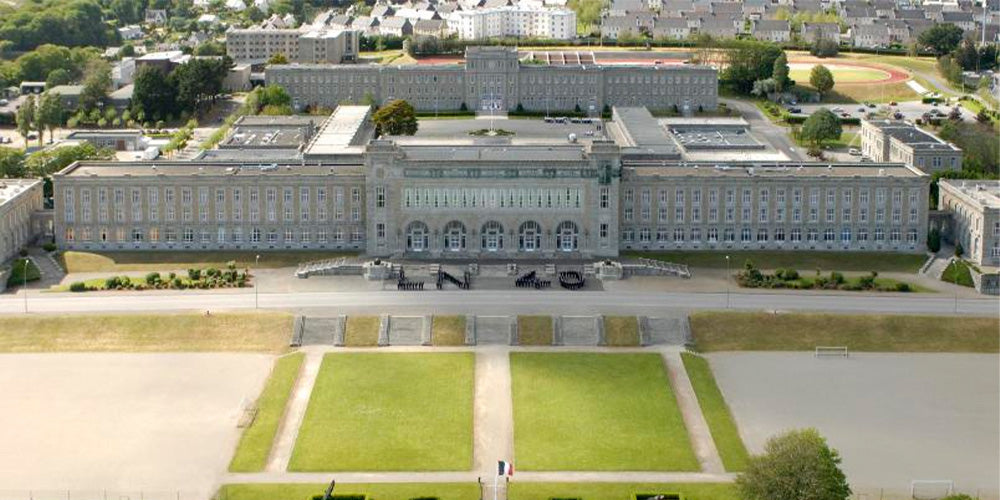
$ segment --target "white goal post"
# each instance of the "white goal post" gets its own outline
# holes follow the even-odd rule
[[[816,346],[814,356],[818,358],[821,357],[849,357],[848,347],[844,346]]]
[[[911,498],[917,500],[936,500],[951,495],[954,491],[954,480],[911,480]]]

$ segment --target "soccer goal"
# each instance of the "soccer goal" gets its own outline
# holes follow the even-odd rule
[[[823,357],[841,357],[845,358],[849,356],[848,348],[845,346],[816,346],[814,356],[818,358]]]
[[[934,500],[946,497],[952,494],[954,490],[954,480],[911,480],[911,498],[917,500]]]

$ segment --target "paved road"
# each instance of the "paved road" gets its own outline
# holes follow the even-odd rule
[[[730,308],[740,310],[818,311],[864,313],[955,314],[989,316],[1000,315],[1000,302],[995,298],[958,299],[940,294],[866,294],[854,292],[832,293],[783,293],[777,292],[731,293],[603,292],[533,291],[518,290],[514,291],[449,291],[356,293],[352,292],[264,293],[259,294],[259,308],[305,311],[311,314],[372,313],[407,314],[434,314],[455,313],[497,315],[508,314],[624,314],[661,315],[670,310],[721,309]],[[192,291],[168,292],[95,292],[84,295],[62,294],[31,294],[28,303],[28,313],[87,312],[148,312],[208,310],[246,310],[255,308],[255,295],[252,291],[242,290],[237,292],[223,291],[201,293]],[[0,299],[0,314],[23,313],[25,305],[22,296],[8,295]]]
[[[754,104],[744,101],[732,99],[720,99],[719,101],[726,104],[730,108],[739,111],[750,124],[753,132],[763,137],[776,149],[780,151],[793,161],[803,161],[807,159],[791,140],[788,134],[788,130],[771,122]]]

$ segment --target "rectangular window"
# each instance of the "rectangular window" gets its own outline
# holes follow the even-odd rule
[[[605,209],[609,207],[609,200],[610,192],[608,187],[600,187],[600,208]]]
[[[385,190],[384,186],[375,186],[376,208],[384,208],[386,203]]]

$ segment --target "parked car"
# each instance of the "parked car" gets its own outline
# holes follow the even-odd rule
[[[895,101],[892,101],[888,104],[891,106],[896,106],[899,104]]]
[[[830,110],[835,113],[840,113],[844,111],[843,108],[839,107],[835,107]]]
[[[866,156],[862,156],[859,160],[861,162],[872,162],[872,159]]]
[[[897,120],[902,120],[904,117],[903,113],[897,111],[893,114],[893,118]]]
[[[861,156],[861,152],[859,149],[855,148],[850,148],[848,153],[852,156]]]
[[[867,102],[866,105],[869,108],[875,108],[876,106],[877,105],[871,102]]]
[[[839,115],[843,118],[849,118],[851,117],[850,113],[844,112],[843,112]]]
[[[866,109],[863,105],[862,107],[859,107],[858,110],[859,113],[863,113],[867,110]]]

